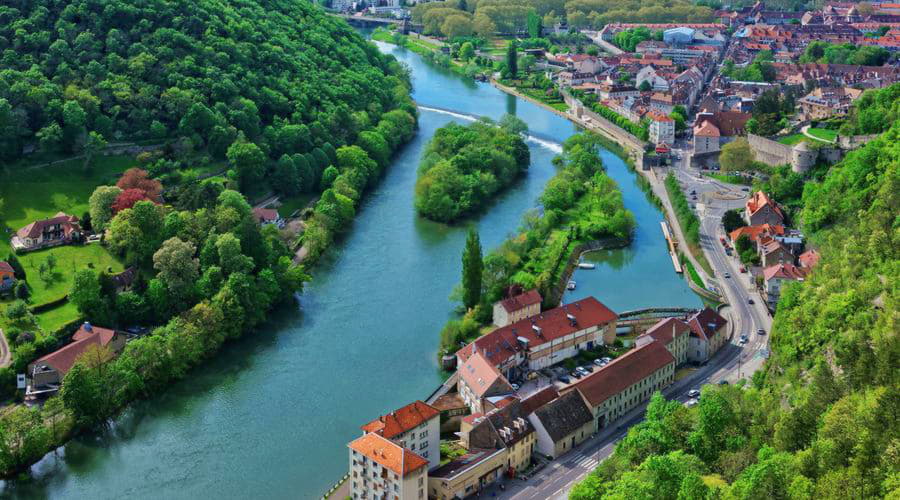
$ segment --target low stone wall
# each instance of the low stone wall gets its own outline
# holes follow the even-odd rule
[[[752,152],[756,160],[771,166],[790,164],[792,160],[792,147],[754,134],[748,134],[747,138]]]
[[[587,252],[604,249],[619,248],[627,246],[630,242],[629,240],[620,238],[605,238],[607,239],[597,240],[580,245],[573,250],[560,276],[560,282],[549,292],[549,296],[546,303],[554,307],[560,303],[562,297],[566,290],[567,283],[571,277],[574,270],[582,255]]]
[[[846,136],[839,136],[837,141],[839,146],[844,149],[855,149],[876,138],[880,134],[872,134],[870,135]]]

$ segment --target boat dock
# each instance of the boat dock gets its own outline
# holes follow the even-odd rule
[[[660,222],[663,234],[667,242],[671,259],[676,273],[683,274],[683,268],[679,261],[674,238],[667,222],[664,220]]]

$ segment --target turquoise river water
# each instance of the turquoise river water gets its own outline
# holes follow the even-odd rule
[[[382,413],[428,395],[441,381],[436,359],[439,330],[452,313],[451,290],[459,280],[466,225],[448,227],[419,219],[413,210],[413,188],[421,152],[435,130],[451,121],[465,123],[473,114],[498,119],[505,113],[517,115],[529,125],[532,163],[526,177],[503,194],[485,213],[469,223],[477,226],[486,250],[495,246],[517,228],[523,213],[536,206],[538,196],[555,170],[551,162],[563,141],[577,130],[570,122],[544,109],[426,63],[417,55],[389,45],[378,45],[410,66],[414,80],[414,98],[421,107],[419,135],[396,156],[383,181],[366,196],[350,233],[315,272],[297,306],[276,312],[265,327],[225,347],[222,352],[161,395],[133,405],[106,429],[78,437],[34,466],[31,479],[3,483],[0,495],[33,498],[317,498],[347,471],[347,442],[360,434],[359,426]],[[623,191],[626,206],[634,213],[638,224],[633,243],[628,248],[592,254],[597,269],[576,271],[577,288],[566,301],[593,294],[615,311],[652,306],[700,306],[700,300],[674,272],[658,225],[662,216],[635,183],[635,176],[617,156],[605,151],[602,160]]]

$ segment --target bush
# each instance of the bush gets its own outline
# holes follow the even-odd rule
[[[13,320],[17,320],[23,318],[27,315],[28,311],[26,306],[23,301],[16,301],[7,307],[6,314],[9,319]]]

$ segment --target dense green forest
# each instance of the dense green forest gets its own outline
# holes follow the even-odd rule
[[[811,177],[803,190],[800,217],[804,230],[823,258],[807,280],[787,286],[781,296],[771,335],[771,357],[747,386],[705,387],[698,406],[690,409],[656,395],[647,409],[647,419],[630,430],[610,458],[571,491],[571,499],[826,499],[900,497],[900,345],[897,318],[900,248],[900,123],[894,121],[883,135],[867,144],[830,169],[820,182]],[[896,87],[870,93],[869,99],[888,109],[896,109]]]
[[[178,138],[178,149],[205,153],[207,161],[229,160],[243,189],[267,179],[285,194],[319,190],[322,172],[334,162],[333,150],[358,141],[359,133],[368,130],[387,138],[393,126],[382,124],[384,114],[395,109],[414,117],[416,111],[408,98],[408,75],[392,57],[382,55],[345,23],[327,15],[313,3],[300,1],[200,0],[189,2],[117,0],[17,0],[0,5],[0,159],[16,160],[26,152],[70,154],[88,151],[102,141],[161,140]]]
[[[437,130],[423,153],[415,189],[415,205],[418,212],[428,219],[443,222],[452,222],[481,208],[492,200],[494,195],[508,186],[527,170],[530,162],[530,152],[523,138],[526,127],[521,120],[506,114],[497,125],[489,121],[481,120],[465,126],[451,123]]]
[[[709,22],[715,19],[711,8],[683,0],[668,1],[612,0],[526,0],[449,0],[440,2],[418,3],[412,10],[413,21],[424,24],[426,34],[443,35],[451,38],[475,35],[489,39],[497,33],[529,33],[532,37],[540,36],[540,27],[554,28],[558,23],[564,22],[573,27],[599,29],[611,22],[643,22],[647,23],[690,22]]]
[[[501,299],[511,285],[526,289],[535,288],[550,302],[553,290],[560,286],[564,269],[570,256],[580,245],[599,240],[607,240],[622,246],[629,241],[635,223],[633,214],[625,208],[618,185],[606,174],[600,155],[601,142],[598,137],[587,132],[571,136],[564,144],[563,153],[553,159],[560,171],[547,184],[540,199],[543,209],[528,211],[516,233],[483,258],[480,301],[461,318],[449,321],[441,332],[441,354],[455,351],[460,342],[470,341],[479,335],[481,327],[490,323],[493,303]]]

